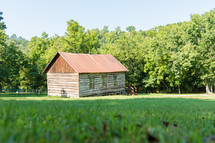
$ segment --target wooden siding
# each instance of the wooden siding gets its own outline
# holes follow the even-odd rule
[[[79,74],[77,73],[47,73],[47,80],[48,96],[57,96],[68,97],[72,97],[76,98],[79,97]]]
[[[51,64],[51,66],[47,73],[75,73],[75,70],[66,62],[62,56],[59,56],[53,64],[52,66]]]
[[[112,94],[121,93],[125,92],[125,73],[107,73],[105,74],[79,74],[79,96],[84,96],[97,95]],[[94,77],[94,89],[90,89],[90,77]],[[103,87],[103,76],[107,76],[107,87]],[[114,76],[118,77],[117,78],[117,84],[118,85],[114,86]]]

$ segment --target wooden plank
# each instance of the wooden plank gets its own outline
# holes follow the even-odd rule
[[[67,84],[71,85],[74,84],[78,84],[78,81],[70,80],[71,81],[67,80],[48,80],[47,83],[50,84],[54,83],[57,84]]]
[[[50,68],[47,73],[75,73],[76,71],[66,62],[62,56],[59,56]]]

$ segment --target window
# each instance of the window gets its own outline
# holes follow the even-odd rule
[[[90,89],[94,89],[94,77],[90,77],[90,85],[89,83]]]
[[[106,87],[107,87],[107,76],[103,76],[102,79],[103,77],[103,88]]]
[[[117,76],[114,76],[114,86],[117,86]]]

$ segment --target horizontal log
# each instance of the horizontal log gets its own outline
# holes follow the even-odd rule
[[[78,76],[47,76],[47,79],[55,79],[64,78],[67,79],[65,78],[72,79],[79,79]]]
[[[47,77],[61,77],[59,76],[64,77],[79,77],[79,75],[77,74],[67,74],[64,73],[60,74],[47,74]]]
[[[60,90],[52,89],[54,90],[50,90],[47,92],[54,93],[65,93],[63,92],[68,93],[78,93],[80,91],[78,90],[62,90],[64,91]]]
[[[102,90],[94,90],[96,89],[92,90],[80,90],[79,93],[94,93],[107,92],[115,92],[125,90],[124,88],[119,88],[121,89],[116,89]]]
[[[63,92],[68,93],[78,93],[80,91],[78,90],[68,90],[70,89],[65,90],[61,91],[63,90],[52,89],[54,90],[48,90],[48,92],[52,93],[56,93],[54,92],[59,93],[65,93]]]
[[[55,84],[51,83],[53,84],[48,84],[48,87],[54,87],[52,86],[59,88],[69,87],[67,88],[72,87],[78,88],[79,87],[78,84],[64,84],[66,85],[62,84]]]
[[[48,75],[46,76],[51,78],[62,77],[75,77],[73,78],[77,77],[75,78],[79,77],[78,78],[80,77],[77,75],[65,75],[61,74],[63,75]]]
[[[47,88],[48,87],[52,87],[61,88],[79,88],[78,84],[48,84]]]
[[[80,75],[77,73],[47,73],[47,75]]]
[[[50,94],[47,96],[53,96],[66,97],[77,97],[75,98],[79,97],[79,95],[71,94],[64,95],[54,94]]]
[[[54,92],[49,92],[48,95],[54,95],[58,96],[65,95],[79,95],[79,93],[64,93],[66,94]]]
[[[77,92],[67,92],[63,93],[58,91],[48,91],[48,94],[59,94],[57,95],[62,94],[75,94],[75,95],[79,94],[78,90]]]
[[[76,89],[77,89],[78,91],[79,87],[66,87],[52,86],[48,86],[48,89],[57,89],[61,90],[68,89],[73,89],[71,90]]]
[[[48,94],[59,94],[57,95],[64,94],[75,94],[76,95],[80,93],[78,92],[68,92],[64,93],[58,92],[50,92],[52,91],[48,92]]]
[[[79,85],[78,82],[67,82],[69,83],[65,82],[50,82],[46,84],[51,85],[57,85],[61,86],[62,85],[67,86],[71,86],[75,85],[75,86]]]
[[[79,79],[78,78],[74,78],[64,77],[61,77],[57,78],[47,78],[48,81],[51,81],[49,80],[53,81],[57,80],[66,81],[77,81],[78,83]]]
[[[61,91],[66,90],[79,90],[79,88],[71,87],[66,88],[65,86],[65,88],[59,87],[61,88],[55,87],[51,87],[47,89],[50,90],[57,90]]]

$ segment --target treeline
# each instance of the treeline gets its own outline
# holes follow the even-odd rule
[[[15,35],[10,37],[5,34],[6,25],[2,21],[2,13],[0,13],[0,88],[13,88],[36,89],[41,89],[46,88],[46,75],[42,74],[43,69],[58,51],[77,53],[88,53],[90,48],[92,54],[111,54],[126,66],[129,70],[126,74],[126,83],[131,83],[136,86],[139,92],[167,92],[172,93],[176,92],[180,93],[203,92],[211,93],[214,92],[215,76],[214,72],[215,70],[215,9],[200,15],[196,14],[192,15],[190,21],[183,22],[156,27],[146,31],[136,31],[135,26],[128,26],[124,32],[118,27],[113,31],[109,31],[107,26],[100,30],[98,29],[87,30],[74,20],[67,21],[67,30],[63,36],[56,35],[50,38],[47,33],[42,33],[41,37],[34,37],[29,41]]]

